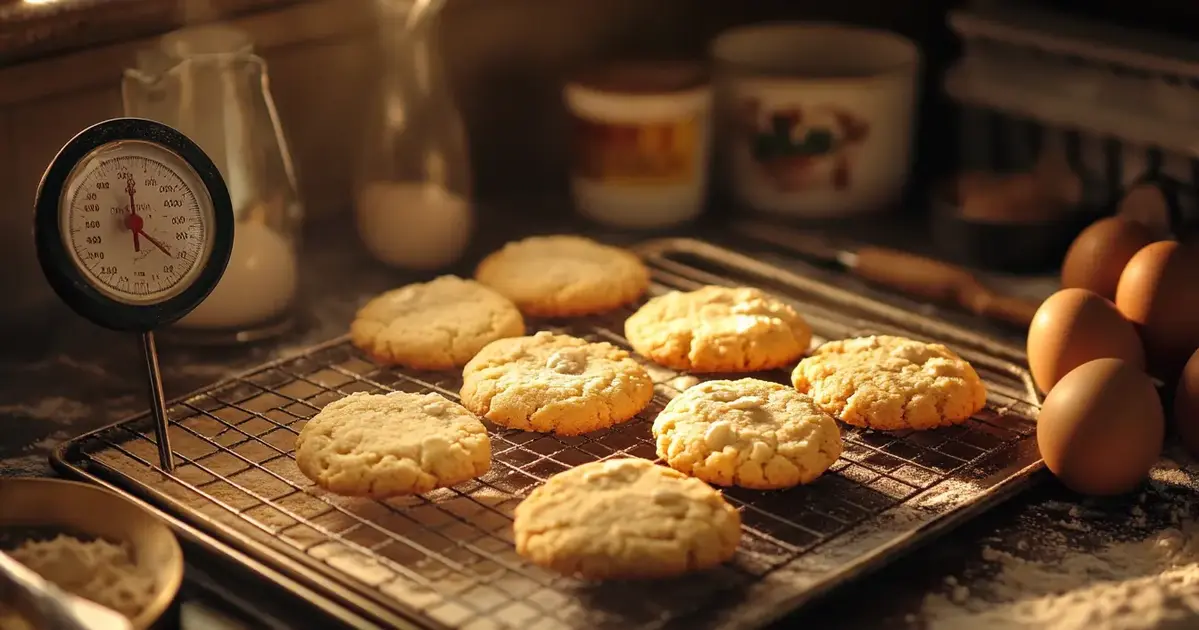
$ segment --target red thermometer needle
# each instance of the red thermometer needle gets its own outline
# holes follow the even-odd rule
[[[134,196],[135,192],[135,184],[132,177],[127,180],[126,191],[129,196],[129,212],[126,218],[125,223],[126,227],[132,232],[133,238],[133,243],[135,252],[140,252],[139,234],[141,234],[144,226],[144,220],[136,213]]]

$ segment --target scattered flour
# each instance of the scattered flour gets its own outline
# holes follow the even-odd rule
[[[1158,467],[1152,470],[1150,477],[1153,481],[1163,484],[1178,486],[1186,486],[1192,483],[1191,476],[1176,462],[1166,459],[1161,462]]]
[[[934,486],[933,491],[918,497],[912,501],[912,506],[928,510],[939,511],[943,509],[956,507],[961,504],[972,500],[982,492],[983,488],[978,484],[968,480],[948,479]]]
[[[882,514],[879,523],[893,530],[900,531],[918,527],[935,519],[938,515],[949,511],[971,501],[984,490],[980,485],[969,480],[947,479],[934,485],[927,490],[908,500],[893,507]]]
[[[1148,492],[1139,496],[1139,503],[1121,514],[1127,531],[1141,531],[1159,520],[1167,526],[1151,536],[1102,535],[1096,519],[1104,512],[1077,506],[1055,506],[1062,511],[1053,528],[1038,533],[1033,545],[1047,557],[1030,558],[1030,545],[1021,539],[1014,546],[1015,554],[988,546],[981,556],[994,576],[973,581],[974,588],[963,586],[958,578],[949,577],[942,592],[927,596],[920,615],[909,618],[931,630],[1006,630],[1051,628],[1055,630],[1168,630],[1199,627],[1199,520],[1198,465],[1187,469],[1167,459],[1153,471]],[[1076,543],[1079,532],[1103,538],[1093,549]],[[1056,509],[1051,501],[1046,508]]]
[[[50,435],[21,449],[20,455],[4,458],[4,466],[9,474],[17,476],[30,475],[35,476],[47,474],[50,469],[48,453],[60,443],[70,437],[71,433],[64,431],[56,431]]]
[[[87,417],[91,412],[91,408],[77,401],[60,397],[52,396],[21,405],[0,405],[0,416],[10,416],[66,424]]]
[[[55,356],[32,363],[23,363],[16,365],[6,366],[24,373],[44,371],[58,371],[62,368],[83,372],[91,376],[108,377],[109,373],[101,365],[79,361],[65,354]]]

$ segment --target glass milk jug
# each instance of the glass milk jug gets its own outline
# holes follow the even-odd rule
[[[182,30],[162,37],[157,48],[140,54],[136,68],[125,70],[122,93],[125,115],[151,119],[171,125],[194,140],[217,165],[230,191],[237,223],[231,260],[220,282],[204,302],[171,328],[181,340],[222,343],[259,340],[286,330],[292,321],[298,283],[298,239],[303,213],[291,160],[271,96],[265,61],[255,55],[246,35],[221,26]]]
[[[354,192],[356,221],[360,238],[371,255],[387,265],[410,269],[431,271],[457,262],[471,239],[475,216],[471,201],[471,180],[464,126],[445,76],[438,48],[438,26],[443,0],[376,0],[380,43],[383,60],[358,167]]]

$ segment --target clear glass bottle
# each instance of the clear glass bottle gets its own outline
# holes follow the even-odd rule
[[[474,211],[471,200],[471,175],[464,125],[445,74],[438,46],[441,10],[445,0],[376,0],[382,63],[355,181],[355,215],[360,239],[373,257],[390,266],[429,271],[455,263],[469,244],[474,225]]]
[[[126,70],[121,88],[125,115],[152,119],[173,126],[197,143],[217,165],[229,190],[237,222],[231,259],[219,284],[198,307],[170,328],[173,338],[196,343],[232,343],[259,340],[286,331],[292,323],[298,285],[298,246],[303,213],[291,158],[269,88],[266,62],[255,54],[247,36],[240,31],[220,26],[187,29],[163,36],[156,47],[140,54],[136,68]]]

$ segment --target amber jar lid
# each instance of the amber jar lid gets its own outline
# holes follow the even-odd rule
[[[574,85],[605,93],[636,95],[653,94],[668,94],[688,91],[707,85],[710,76],[705,64],[686,61],[646,61],[644,62],[624,62],[608,64],[590,69],[578,75],[570,82]]]

